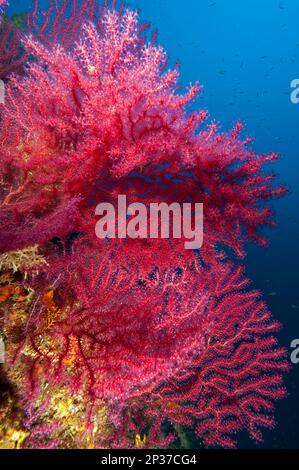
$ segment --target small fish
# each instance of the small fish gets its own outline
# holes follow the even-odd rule
[[[276,292],[272,292],[267,295],[271,296],[277,296],[277,293]]]
[[[291,307],[293,309],[298,309],[299,307],[298,305],[292,304]]]

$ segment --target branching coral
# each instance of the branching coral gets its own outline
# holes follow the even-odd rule
[[[256,155],[249,145],[250,141],[241,137],[242,126],[238,123],[230,133],[220,133],[214,124],[206,125],[207,111],[188,113],[188,106],[198,95],[199,85],[192,86],[183,94],[177,93],[178,69],[166,70],[167,57],[163,49],[145,40],[145,28],[138,25],[137,14],[129,10],[104,7],[101,11],[92,0],[80,3],[81,19],[67,13],[66,2],[62,1],[53,17],[54,2],[41,23],[37,18],[38,2],[30,21],[32,34],[25,39],[24,48],[33,56],[22,78],[11,77],[6,92],[6,101],[1,110],[0,261],[5,269],[21,266],[31,246],[39,245],[43,258],[33,252],[38,273],[29,279],[13,277],[4,284],[6,290],[1,303],[1,328],[7,344],[6,376],[17,388],[24,413],[22,424],[26,437],[24,447],[167,446],[174,438],[179,425],[194,426],[198,435],[206,445],[235,446],[237,432],[245,429],[254,440],[261,440],[261,428],[274,426],[274,402],[285,395],[281,376],[287,368],[284,350],[277,346],[274,334],[280,325],[273,321],[258,292],[250,290],[242,269],[233,267],[219,251],[219,243],[244,256],[244,243],[251,240],[265,244],[259,228],[273,224],[271,209],[261,204],[285,190],[272,187],[273,174],[264,173],[264,164],[274,162],[276,155]],[[184,250],[182,240],[96,240],[94,209],[99,202],[115,202],[119,194],[126,194],[129,202],[202,202],[205,209],[204,245],[199,254]],[[90,20],[77,31],[82,18]]]
[[[49,47],[56,46],[58,42],[67,50],[72,48],[80,32],[82,25],[91,21],[98,24],[102,9],[97,0],[62,0],[59,2],[52,0],[48,0],[48,8],[45,10],[41,10],[39,0],[33,0],[33,10],[27,16],[27,30],[31,32],[37,39]]]
[[[34,409],[41,409],[41,396],[47,411],[53,390],[67,388],[63,395],[67,398],[85,396],[89,405],[84,418],[87,429],[91,429],[99,409],[105,404],[112,428],[105,445],[130,445],[133,434],[147,425],[147,444],[152,445],[163,442],[159,427],[167,418],[170,422],[191,425],[195,422],[198,435],[207,444],[235,445],[235,441],[229,435],[246,428],[253,439],[261,440],[260,426],[273,426],[273,401],[286,395],[280,376],[287,368],[284,349],[277,347],[273,334],[280,325],[272,321],[265,305],[255,291],[243,292],[248,283],[240,269],[234,269],[227,263],[219,263],[212,268],[195,267],[176,271],[155,272],[146,279],[137,278],[123,267],[122,273],[113,268],[113,258],[91,255],[78,258],[75,252],[72,256],[59,259],[54,270],[46,280],[46,286],[54,283],[55,292],[44,289],[42,279],[35,278],[36,288],[33,312],[24,317],[18,341],[8,348],[8,373],[24,397],[27,413],[34,415],[33,422],[39,422],[40,416],[34,414]],[[49,324],[49,310],[55,306],[54,320]],[[97,445],[103,445],[103,434],[98,439]],[[130,410],[140,418],[132,417]],[[4,329],[11,327],[11,320]]]
[[[241,125],[237,124],[231,134],[217,133],[214,125],[202,130],[197,129],[206,116],[206,112],[198,112],[187,116],[186,107],[197,95],[199,86],[192,86],[185,95],[177,95],[178,70],[165,71],[166,55],[162,49],[151,44],[146,45],[140,37],[136,14],[129,11],[120,14],[115,11],[109,11],[103,16],[100,29],[91,24],[86,25],[72,52],[68,52],[58,45],[49,53],[46,47],[31,37],[26,44],[36,59],[30,66],[23,80],[13,78],[7,90],[7,105],[3,111],[2,143],[8,181],[17,174],[20,182],[12,194],[22,192],[16,201],[8,194],[10,208],[21,213],[50,209],[71,196],[82,195],[81,218],[84,222],[90,215],[90,197],[96,197],[98,202],[107,200],[107,185],[114,186],[108,197],[119,193],[119,185],[129,184],[133,173],[143,168],[143,175],[154,178],[154,185],[146,185],[143,178],[144,193],[151,190],[149,197],[170,198],[169,192],[177,200],[187,199],[203,202],[206,208],[206,244],[225,243],[241,254],[244,241],[248,239],[265,242],[256,232],[260,226],[271,223],[271,210],[260,207],[260,202],[283,192],[282,188],[271,188],[272,175],[265,176],[262,171],[263,164],[274,160],[277,155],[259,156],[247,148],[249,141],[240,139]],[[176,183],[169,181],[171,174]],[[168,183],[165,190],[163,182]],[[42,94],[41,89],[48,91]]]
[[[83,24],[88,21],[98,21],[101,10],[96,0],[77,0],[57,2],[50,0],[47,11],[41,11],[39,4],[39,0],[33,0],[33,10],[26,15],[22,15],[22,28],[11,18],[1,18],[0,35],[0,79],[6,80],[14,73],[23,73],[25,65],[28,60],[30,55],[23,42],[26,33],[30,33],[50,47],[58,42],[66,48],[71,48]],[[3,15],[9,2],[2,0],[0,7],[0,15]]]

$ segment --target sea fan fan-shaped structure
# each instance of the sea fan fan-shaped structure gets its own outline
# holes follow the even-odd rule
[[[92,22],[99,25],[101,13],[108,5],[101,7],[97,0],[65,0],[57,1],[49,0],[47,3],[49,8],[41,9],[39,0],[33,0],[33,9],[27,16],[27,30],[36,38],[47,46],[51,48],[59,43],[67,50],[72,48],[77,39],[83,24]]]
[[[29,50],[25,48],[24,39],[26,34],[32,34],[44,43],[49,47],[59,43],[65,48],[71,48],[74,43],[81,28],[84,23],[90,21],[98,21],[101,10],[98,4],[97,0],[76,0],[57,2],[50,0],[47,11],[41,10],[39,0],[34,0],[32,10],[30,13],[19,15],[22,19],[22,27],[15,25],[13,20],[9,18],[2,19],[0,34],[0,79],[7,81],[13,73],[23,74],[25,65],[30,57]],[[2,0],[0,7],[0,15],[4,16],[5,8],[10,2]]]
[[[28,410],[34,405],[40,407],[40,399],[49,400],[53,390],[67,388],[69,397],[80,397],[84,395],[89,406],[85,421],[90,427],[103,405],[114,426],[115,443],[127,445],[134,423],[123,415],[127,409],[139,412],[145,422],[150,423],[153,419],[160,424],[167,418],[173,423],[191,424],[197,421],[197,434],[208,444],[235,445],[230,435],[245,427],[254,439],[261,440],[260,427],[273,425],[273,401],[284,396],[285,391],[281,381],[281,373],[287,369],[284,349],[277,347],[273,334],[280,326],[271,320],[269,312],[256,291],[243,292],[249,280],[244,279],[241,270],[220,262],[212,268],[197,268],[162,272],[158,270],[146,279],[136,278],[123,267],[122,271],[116,270],[110,254],[100,257],[94,254],[78,259],[76,253],[60,260],[45,285],[55,284],[55,298],[52,290],[45,290],[43,282],[38,277],[32,285],[36,290],[36,299],[31,314],[24,317],[19,340],[9,350],[11,376],[19,385]],[[159,429],[149,429],[148,444],[160,443]],[[10,322],[3,329],[9,334]],[[129,408],[123,408],[123,403],[130,403]],[[114,442],[112,432],[108,439]]]
[[[247,148],[248,140],[239,140],[242,127],[239,123],[230,134],[218,134],[214,125],[202,130],[197,129],[207,115],[204,111],[187,116],[186,107],[196,96],[199,89],[197,85],[191,87],[184,96],[176,94],[178,70],[164,71],[167,56],[162,49],[151,44],[146,45],[140,37],[136,14],[130,11],[121,14],[110,10],[102,18],[101,29],[89,24],[83,28],[81,38],[70,53],[58,45],[49,53],[46,47],[30,37],[26,44],[36,59],[28,68],[27,75],[21,80],[13,78],[7,90],[7,105],[3,111],[2,137],[4,158],[2,164],[7,175],[7,185],[10,191],[9,178],[13,177],[15,187],[12,193],[6,196],[6,211],[17,212],[21,216],[48,211],[72,197],[82,196],[81,219],[85,221],[90,217],[90,198],[96,197],[98,203],[119,194],[119,185],[139,184],[131,176],[142,167],[144,177],[152,176],[156,182],[146,185],[143,179],[145,198],[152,200],[153,196],[166,199],[200,201],[206,206],[206,245],[224,242],[241,254],[243,242],[248,239],[264,241],[257,233],[259,226],[272,223],[270,209],[261,208],[259,202],[284,192],[282,188],[274,189],[270,185],[273,175],[264,176],[262,172],[263,164],[274,160],[277,155],[259,156]],[[41,86],[48,92],[40,94]],[[108,196],[106,187],[110,184]]]
[[[32,33],[23,43],[32,58],[23,77],[11,77],[7,86],[5,106],[1,108],[0,159],[0,250],[3,258],[3,292],[1,328],[7,341],[6,375],[18,391],[23,412],[22,426],[26,437],[23,446],[40,447],[167,445],[175,438],[176,426],[191,425],[206,445],[235,446],[237,431],[247,430],[253,439],[261,440],[260,428],[274,426],[273,403],[285,394],[281,376],[287,368],[284,350],[277,346],[274,334],[279,325],[273,320],[258,292],[249,290],[242,268],[234,267],[219,250],[219,245],[232,248],[238,256],[244,256],[244,243],[251,240],[265,244],[259,228],[273,224],[271,209],[261,203],[284,192],[283,188],[272,188],[273,175],[264,173],[264,164],[275,160],[277,155],[258,155],[249,147],[250,141],[241,137],[242,126],[238,123],[230,133],[220,133],[214,124],[206,125],[207,111],[188,113],[188,106],[198,95],[199,85],[192,86],[183,94],[177,93],[178,69],[166,70],[166,53],[152,41],[146,41],[145,27],[139,26],[137,14],[129,10],[104,7],[77,32],[75,16],[66,17],[64,0],[53,19],[51,7],[42,26],[31,17]],[[95,235],[95,205],[101,202],[115,203],[119,194],[126,194],[129,202],[203,203],[205,212],[204,245],[198,254],[183,248],[183,239],[98,240]],[[10,271],[8,261],[33,248],[39,262],[19,263],[16,273]],[[84,1],[81,6],[84,12],[94,2]],[[63,36],[65,26],[73,34]]]

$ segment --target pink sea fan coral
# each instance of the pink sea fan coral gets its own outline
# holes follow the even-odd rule
[[[178,70],[164,70],[167,58],[163,49],[150,43],[146,45],[139,31],[137,15],[127,9],[123,14],[113,10],[105,13],[98,28],[89,23],[84,28],[71,54],[58,45],[51,52],[32,37],[25,43],[36,59],[28,68],[27,76],[22,79],[12,79],[7,91],[7,105],[2,112],[2,150],[5,164],[16,167],[29,187],[34,187],[36,196],[31,201],[32,207],[53,204],[53,190],[58,197],[83,195],[82,209],[84,216],[92,196],[99,202],[107,199],[106,191],[101,192],[109,183],[115,186],[114,194],[118,192],[118,185],[127,180],[133,172],[140,171],[155,178],[154,184],[147,186],[161,192],[163,186],[159,181],[159,173],[165,180],[172,175],[182,183],[176,190],[181,199],[186,196],[191,200],[205,203],[208,224],[206,244],[225,243],[241,254],[244,240],[251,239],[263,242],[256,230],[263,225],[272,223],[270,209],[261,208],[259,203],[283,192],[282,188],[271,188],[272,175],[265,176],[262,170],[263,164],[274,160],[276,155],[258,156],[248,148],[248,140],[240,140],[241,127],[239,123],[232,132],[219,134],[214,126],[198,130],[206,116],[204,111],[187,115],[186,107],[197,95],[199,86],[191,86],[184,96],[177,93]],[[29,210],[25,205],[18,204],[18,211]]]
[[[32,408],[32,396],[37,400],[49,390],[66,387],[70,396],[83,395],[90,404],[86,422],[93,418],[93,408],[105,403],[117,437],[114,443],[113,433],[109,437],[111,445],[128,445],[130,433],[134,428],[134,421],[128,421],[127,410],[132,410],[141,432],[143,423],[157,422],[148,432],[153,440],[149,445],[153,445],[162,439],[161,426],[166,419],[173,423],[195,425],[198,436],[208,445],[235,446],[233,435],[244,428],[254,440],[261,440],[261,428],[273,426],[273,403],[285,395],[281,374],[288,369],[283,348],[278,347],[274,334],[280,325],[272,319],[258,292],[243,290],[249,285],[240,268],[234,268],[228,263],[219,262],[211,268],[200,268],[194,264],[192,269],[162,271],[158,269],[144,280],[128,272],[125,267],[120,271],[115,269],[112,254],[108,252],[104,257],[93,254],[78,258],[75,253],[51,264],[46,282],[37,277],[37,302],[24,327],[23,340],[10,353],[10,367],[22,364],[21,375],[27,377],[21,388],[27,410]],[[47,306],[44,302],[45,286],[52,285],[51,276],[55,284],[56,317],[52,325],[47,322]]]
[[[43,273],[32,282],[32,287],[36,290],[37,300],[26,324],[25,342],[31,341],[31,345],[37,353],[31,374],[32,380],[29,385],[34,389],[35,383],[35,368],[42,360],[49,380],[55,383],[58,376],[61,384],[69,384],[70,390],[83,389],[93,398],[121,400],[154,388],[163,380],[181,363],[188,364],[192,361],[192,351],[201,351],[204,341],[201,333],[208,331],[209,315],[207,311],[208,299],[208,284],[205,274],[200,278],[194,277],[192,271],[186,268],[180,274],[170,271],[162,274],[155,273],[145,279],[138,276],[138,270],[131,272],[131,265],[123,265],[120,270],[116,261],[117,253],[110,252],[99,254],[80,241],[74,244],[73,254],[48,259],[49,267],[46,278]],[[60,310],[51,329],[47,329],[47,309],[44,302],[44,296],[50,286],[54,286],[56,306]],[[40,356],[44,342],[43,334],[51,336],[50,352]],[[74,369],[68,372],[64,365],[69,354],[73,355],[71,362]],[[76,344],[76,355],[71,350],[71,345]]]
[[[7,87],[6,102],[1,109],[0,153],[0,213],[1,251],[6,252],[38,243],[46,261],[35,277],[30,278],[30,303],[22,310],[16,329],[9,324],[11,299],[5,307],[4,326],[7,337],[13,337],[8,352],[9,375],[17,387],[27,416],[25,422],[31,433],[33,446],[41,445],[60,428],[61,417],[46,424],[40,415],[50,406],[51,394],[76,395],[85,402],[84,417],[86,427],[91,426],[93,412],[104,407],[110,433],[95,437],[95,445],[134,446],[134,433],[146,431],[148,445],[167,445],[174,436],[161,431],[165,422],[195,426],[198,436],[208,445],[235,446],[235,432],[246,429],[252,438],[261,440],[260,428],[273,426],[273,403],[285,394],[281,376],[287,368],[284,350],[278,347],[273,334],[278,328],[257,291],[247,291],[248,283],[241,268],[234,268],[219,254],[218,243],[230,247],[240,256],[244,255],[244,242],[251,240],[266,243],[259,233],[260,227],[273,224],[271,210],[260,203],[283,193],[285,189],[272,187],[273,174],[265,175],[264,164],[275,160],[278,155],[258,155],[249,147],[250,141],[241,137],[242,126],[238,123],[230,133],[220,133],[214,124],[206,125],[207,111],[188,113],[187,107],[198,95],[199,85],[190,86],[184,94],[177,93],[178,69],[166,70],[167,57],[163,49],[145,40],[144,29],[138,25],[137,14],[129,10],[104,9],[102,16],[94,23],[88,22],[76,33],[72,17],[66,16],[66,2],[62,2],[53,19],[51,6],[42,23],[31,23],[40,41],[30,35],[23,44],[33,57],[22,77],[12,77]],[[97,240],[94,232],[95,222],[94,209],[98,202],[115,202],[119,194],[126,194],[129,202],[203,202],[205,209],[204,245],[197,257],[191,250],[184,250],[182,240]],[[22,288],[27,289],[27,279],[20,278]],[[64,26],[68,28],[70,36],[63,36]],[[54,37],[60,37],[60,44],[54,45]]]
[[[71,49],[80,33],[82,25],[87,22],[91,22],[98,23],[101,12],[107,7],[101,8],[97,0],[58,0],[60,1],[49,0],[47,6],[43,5],[42,9],[39,0],[34,0],[33,5],[33,9],[27,16],[27,31],[34,35],[34,37],[48,47],[52,47],[59,43],[66,49]]]
[[[25,65],[30,57],[29,51],[25,48],[24,39],[26,35],[31,34],[45,45],[49,47],[56,45],[59,43],[66,49],[70,48],[74,43],[79,34],[83,24],[90,21],[99,21],[99,17],[103,9],[99,5],[97,0],[73,0],[69,2],[65,0],[61,1],[50,1],[47,9],[41,9],[39,0],[34,0],[32,12],[24,14],[24,24],[22,27],[16,26],[12,20],[8,18],[1,18],[2,23],[0,29],[0,79],[7,80],[12,73],[23,73]],[[0,7],[0,15],[4,15],[5,9],[8,5],[8,1],[2,0]]]

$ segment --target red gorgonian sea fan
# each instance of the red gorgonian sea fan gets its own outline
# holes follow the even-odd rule
[[[100,18],[102,13],[107,7],[107,1],[102,8],[97,0],[59,0],[61,1],[48,0],[47,5],[47,9],[44,5],[42,10],[40,4],[40,0],[32,0],[33,6],[32,10],[27,16],[27,31],[34,35],[34,37],[50,48],[55,46],[59,43],[67,50],[72,48],[80,33],[83,23],[92,22],[100,26]]]
[[[92,21],[97,22],[102,10],[96,0],[64,0],[61,2],[50,0],[46,10],[41,10],[39,0],[32,0],[32,10],[24,16],[24,24],[22,29],[18,26],[9,18],[2,18],[0,28],[0,79],[6,80],[14,73],[20,74],[24,72],[25,65],[30,57],[30,51],[26,48],[23,40],[27,34],[32,34],[49,47],[60,44],[66,49],[71,48],[77,38],[82,26],[85,22]],[[0,7],[0,15],[4,16],[5,8],[10,2],[2,0]]]
[[[26,76],[22,79],[12,79],[7,89],[7,104],[2,112],[1,151],[4,155],[2,166],[7,182],[5,200],[10,202],[1,208],[8,214],[17,213],[20,219],[38,213],[40,217],[71,198],[81,196],[80,212],[82,221],[88,221],[95,211],[89,202],[95,198],[97,203],[115,198],[123,185],[144,187],[141,202],[149,199],[202,202],[206,209],[206,246],[224,243],[241,255],[245,240],[265,241],[257,232],[261,226],[272,224],[271,209],[260,206],[260,202],[282,193],[282,188],[272,189],[273,174],[265,175],[262,171],[263,164],[275,160],[276,155],[256,155],[240,137],[242,126],[238,123],[231,133],[217,133],[215,124],[199,130],[199,126],[206,117],[206,111],[187,114],[186,107],[197,95],[199,86],[191,86],[184,96],[177,93],[178,70],[165,70],[166,55],[162,48],[146,43],[140,33],[136,14],[128,10],[121,14],[113,10],[103,15],[100,29],[89,23],[83,28],[80,40],[75,44],[72,52],[68,52],[59,45],[50,51],[31,36],[25,46],[30,48],[35,59],[28,67]],[[138,183],[134,173],[142,169],[144,179]],[[12,249],[23,246],[21,235],[18,242],[12,240]],[[37,243],[42,233],[36,229]],[[146,184],[146,177],[152,178],[151,184]]]
[[[284,349],[278,347],[274,335],[280,325],[273,321],[257,290],[245,292],[248,282],[244,277],[241,268],[234,268],[230,263],[218,261],[213,267],[199,267],[195,261],[192,268],[163,271],[158,269],[146,278],[141,279],[126,266],[119,270],[110,253],[99,255],[80,244],[70,255],[51,260],[48,278],[37,277],[32,285],[37,293],[34,309],[22,326],[21,340],[10,348],[8,368],[12,370],[19,368],[20,377],[25,377],[19,388],[28,414],[28,423],[36,423],[35,436],[39,428],[39,408],[50,399],[56,386],[66,387],[70,397],[85,396],[88,405],[85,418],[86,428],[92,427],[100,405],[104,403],[107,408],[107,416],[114,425],[106,443],[100,434],[95,444],[121,447],[130,445],[130,435],[146,430],[148,445],[162,445],[175,438],[172,433],[163,437],[160,429],[167,418],[172,423],[195,426],[197,435],[208,445],[234,446],[236,442],[232,435],[242,429],[246,429],[253,439],[261,441],[261,427],[273,427],[273,402],[286,395],[281,375],[287,368]],[[47,287],[55,282],[56,322],[49,325],[48,312],[43,301]]]
[[[273,427],[273,403],[285,394],[281,376],[287,368],[283,349],[277,347],[273,334],[278,328],[257,291],[246,291],[248,283],[240,268],[235,268],[219,254],[218,244],[229,246],[240,256],[244,256],[244,242],[251,240],[266,243],[259,233],[261,227],[273,224],[271,210],[260,203],[285,192],[283,188],[272,188],[273,174],[265,175],[263,165],[276,159],[277,155],[257,155],[241,137],[242,126],[238,123],[230,133],[219,133],[215,124],[205,125],[206,111],[187,113],[187,107],[198,95],[199,85],[191,86],[183,96],[177,92],[178,70],[166,70],[167,57],[163,49],[146,40],[143,27],[138,25],[137,14],[129,10],[104,9],[99,20],[85,24],[71,46],[63,40],[57,45],[44,41],[49,25],[54,25],[53,36],[62,34],[65,2],[60,2],[61,8],[53,21],[46,15],[45,25],[37,34],[39,41],[32,35],[23,44],[33,57],[23,77],[12,77],[6,89],[6,101],[1,110],[0,252],[4,253],[38,244],[46,262],[30,282],[30,300],[15,328],[10,325],[10,303],[5,308],[3,329],[13,340],[8,348],[8,374],[17,385],[26,414],[25,426],[30,431],[27,446],[63,445],[61,403],[51,412],[58,388],[67,397],[77,397],[85,424],[83,434],[92,428],[100,410],[105,410],[109,432],[94,437],[95,446],[134,446],[133,434],[146,433],[148,446],[167,445],[175,436],[162,430],[165,422],[194,426],[198,435],[206,445],[235,446],[233,434],[245,428],[256,441],[261,439],[260,427]],[[205,210],[204,246],[198,258],[191,250],[184,250],[182,240],[97,240],[94,232],[96,203],[115,202],[119,194],[126,194],[129,202],[202,202]],[[53,420],[46,424],[42,416],[47,410]],[[17,281],[29,291],[26,277]],[[75,18],[67,17],[67,23],[70,27]]]

